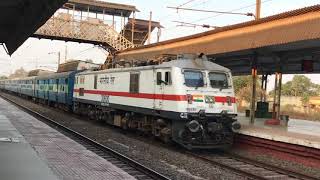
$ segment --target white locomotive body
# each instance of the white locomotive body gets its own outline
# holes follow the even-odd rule
[[[151,133],[156,136],[166,141],[171,139],[176,142],[188,148],[211,148],[224,147],[230,145],[233,139],[233,130],[240,128],[239,125],[234,118],[237,112],[230,70],[214,63],[205,60],[194,58],[185,58],[163,63],[158,65],[124,68],[118,68],[99,71],[87,71],[76,74],[75,79],[73,99],[74,103],[74,112],[82,114],[87,114],[90,118],[103,120],[111,124],[124,128],[137,129],[147,133]]]

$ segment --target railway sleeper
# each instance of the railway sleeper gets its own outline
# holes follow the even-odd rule
[[[286,180],[288,179],[288,176],[287,175],[283,175],[279,174],[277,175],[272,175],[264,176],[264,178],[272,180],[283,180],[281,179]]]

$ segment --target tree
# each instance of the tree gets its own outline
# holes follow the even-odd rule
[[[23,69],[25,68],[21,67],[20,69],[15,70],[15,72],[8,77],[11,78],[26,77],[28,74],[28,72]]]
[[[252,93],[252,76],[235,76],[237,77],[233,77],[233,81],[235,93],[237,98],[240,103],[239,105],[241,106],[241,102],[244,101],[249,102],[251,101]],[[257,90],[257,98],[258,98],[262,91],[261,88],[261,81],[257,80],[257,86],[256,84]]]
[[[282,85],[281,94],[286,96],[290,96],[301,97],[301,101],[305,104],[308,102],[310,97],[320,95],[320,85],[315,84],[311,82],[311,80],[307,77],[303,75],[295,75],[292,80]],[[268,94],[272,95],[274,92],[274,90],[273,90]]]
[[[8,77],[3,75],[1,77],[0,75],[0,80],[7,79],[8,79]]]
[[[309,93],[308,94],[312,93],[311,90],[313,84],[309,78],[303,75],[295,75],[292,80],[291,87],[292,91],[291,95],[296,96],[300,96],[305,93]]]

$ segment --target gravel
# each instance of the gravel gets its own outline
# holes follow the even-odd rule
[[[297,172],[304,174],[306,174],[320,179],[320,169],[316,168],[307,167],[301,164],[277,158],[267,154],[262,154],[257,152],[253,152],[243,149],[238,148],[234,148],[228,151],[232,154],[235,154],[241,157],[243,157],[259,162],[268,164]]]
[[[121,129],[104,124],[100,122],[85,120],[86,118],[82,117],[40,104],[36,104],[30,101],[14,96],[8,94],[0,93],[6,96],[22,105],[29,107],[29,108],[47,116],[64,125],[74,130],[79,132],[88,137],[123,154],[160,173],[167,176],[172,179],[184,180],[193,179],[217,179],[232,180],[237,179],[241,180],[246,178],[235,173],[207,163],[184,153],[182,148],[171,145],[162,144],[161,142],[145,136],[140,136],[132,132],[125,132]]]

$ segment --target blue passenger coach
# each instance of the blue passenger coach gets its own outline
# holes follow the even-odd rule
[[[48,75],[42,76],[37,76],[35,79],[36,84],[35,85],[35,95],[34,97],[46,102],[50,104],[57,104],[64,105],[71,109],[72,105],[73,93],[74,84],[74,80],[76,72],[77,71],[72,71],[70,72],[56,73]]]

